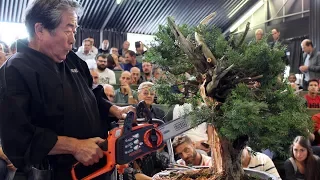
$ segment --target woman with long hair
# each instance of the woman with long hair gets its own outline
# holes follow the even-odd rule
[[[297,136],[294,140],[292,145],[291,146],[291,157],[286,161],[284,165],[286,177],[287,180],[319,180],[320,178],[320,158],[317,156],[313,154],[311,147],[310,141],[306,138],[302,136]]]

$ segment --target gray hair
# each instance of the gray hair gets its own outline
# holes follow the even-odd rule
[[[257,29],[255,32],[255,34],[258,34],[260,31],[262,35],[264,33],[262,29]]]
[[[143,88],[147,87],[151,87],[155,84],[151,82],[144,82],[140,84],[138,88],[138,92],[140,92]]]
[[[24,21],[30,37],[34,37],[35,33],[35,29],[34,26],[37,22],[42,24],[44,28],[48,29],[50,33],[54,33],[54,31],[60,24],[62,20],[62,13],[66,11],[75,11],[79,16],[80,14],[80,6],[76,1],[72,0],[34,0],[29,2],[28,6],[25,12]]]
[[[153,65],[152,68],[152,75],[154,75],[154,73],[155,73],[157,69],[161,69],[162,70],[160,66],[158,65]]]

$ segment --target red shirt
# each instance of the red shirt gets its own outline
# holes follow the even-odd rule
[[[317,94],[315,98],[314,96],[314,98],[310,96],[307,94],[306,93],[305,98],[307,101],[307,107],[310,108],[320,108],[320,96],[318,95]]]

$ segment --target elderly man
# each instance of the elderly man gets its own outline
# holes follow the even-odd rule
[[[314,48],[312,41],[308,39],[306,39],[302,41],[301,46],[302,50],[304,53],[303,55],[304,65],[299,67],[299,69],[304,75],[303,89],[306,90],[307,90],[308,85],[308,81],[312,79],[320,79],[320,52],[318,52],[316,48]]]
[[[99,76],[98,72],[93,69],[91,69],[90,72],[91,75],[93,80],[93,88],[97,87],[99,84]]]
[[[261,29],[257,29],[255,32],[255,39],[249,42],[249,46],[251,44],[254,44],[262,40],[263,36],[263,30]]]
[[[92,45],[92,49],[91,47],[90,52],[94,54],[95,55],[99,54],[98,53],[98,49],[94,46],[94,38],[90,36],[87,38],[86,39],[90,41]],[[81,45],[78,49],[78,51],[83,52],[84,51],[84,47],[82,43],[82,47]]]
[[[84,48],[82,49],[84,50],[78,50],[76,54],[83,60],[86,61],[86,60],[90,60],[95,58],[96,54],[95,54],[91,51],[93,46],[92,43],[89,38],[85,39],[84,39],[82,43]]]
[[[105,84],[104,87],[104,92],[106,96],[110,102],[114,102],[115,95],[115,91],[113,86],[109,84]]]
[[[188,166],[190,165],[195,166],[212,166],[212,161],[211,157],[208,156],[200,153],[196,151],[195,145],[188,136],[184,135],[180,135],[180,136],[175,137],[172,144],[175,154],[177,154],[181,159],[177,161],[178,164]]]
[[[107,137],[108,127],[103,126],[110,122],[108,118],[109,113],[119,118],[125,118],[126,108],[121,108],[113,105],[102,97],[103,89],[91,90],[92,80],[87,64],[71,51],[73,45],[75,41],[74,36],[76,32],[79,6],[74,0],[33,0],[28,6],[25,15],[25,24],[29,33],[29,39],[18,40],[17,45],[18,53],[12,56],[9,61],[6,61],[0,69],[0,125],[2,147],[8,158],[18,170],[15,179],[28,179],[28,176],[35,176],[34,172],[52,169],[54,180],[71,180],[71,168],[74,163],[79,162],[86,166],[99,162],[104,155],[99,145]],[[109,172],[97,178],[108,178]],[[84,168],[83,173],[89,173]],[[48,177],[38,177],[43,180]]]
[[[136,67],[132,67],[130,71],[132,77],[132,81],[131,84],[135,85],[139,85],[142,81],[140,73],[140,69]]]
[[[123,71],[119,79],[120,83],[120,88],[115,90],[115,98],[114,102],[117,103],[124,103],[135,104],[136,102],[135,98],[133,97],[133,93],[130,86],[131,84],[132,79],[131,77],[131,73],[127,71]]]
[[[122,47],[123,48],[118,50],[118,54],[123,57],[125,57],[125,55],[129,49],[130,45],[129,41],[124,41],[124,42]]]
[[[159,108],[155,107],[152,106],[152,105],[154,101],[155,95],[155,90],[151,88],[155,85],[151,82],[144,82],[140,84],[138,88],[138,100],[139,102],[143,100],[144,100],[146,104],[150,110],[152,114],[152,118],[161,119],[163,120],[165,115],[165,112]],[[138,117],[141,118],[143,117]]]

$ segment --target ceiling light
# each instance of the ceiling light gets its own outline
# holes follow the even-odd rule
[[[244,1],[240,1],[242,2],[240,3],[232,10],[231,11],[227,16],[229,18],[233,17],[248,1],[249,0],[242,0]]]
[[[123,1],[121,0],[116,0],[116,3],[119,4]]]
[[[235,23],[230,27],[230,32],[233,32],[235,30],[246,20],[255,12],[261,7],[264,5],[264,1],[262,0],[261,0],[257,3],[248,11]]]

